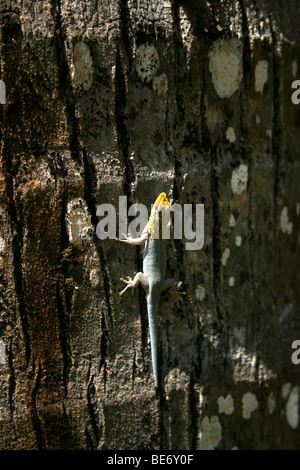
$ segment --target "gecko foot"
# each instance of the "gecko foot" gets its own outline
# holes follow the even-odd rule
[[[125,293],[127,289],[132,288],[138,287],[135,284],[133,279],[129,277],[128,276],[128,280],[124,279],[125,278],[120,278],[120,281],[124,282],[126,285],[127,283],[126,287],[118,294],[121,296]]]
[[[129,277],[128,276],[128,280],[126,280],[122,278],[120,278],[120,281],[125,282],[123,283],[127,284],[125,288],[121,291],[119,295],[121,296],[125,293],[127,289],[131,288],[133,289],[137,288],[140,283],[144,289],[148,289],[148,281],[146,277],[142,272],[138,272],[134,277],[133,279]]]

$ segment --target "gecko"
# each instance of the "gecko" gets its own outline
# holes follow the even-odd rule
[[[158,321],[159,303],[161,292],[164,288],[169,286],[173,281],[173,279],[165,279],[166,265],[166,256],[165,241],[162,237],[162,231],[160,221],[162,211],[167,211],[172,207],[167,198],[166,193],[162,192],[157,198],[152,208],[148,222],[141,234],[139,238],[126,237],[126,239],[118,240],[131,245],[141,245],[146,242],[143,258],[143,272],[138,272],[133,279],[126,280],[122,278],[119,279],[127,285],[120,293],[120,297],[130,288],[137,288],[140,283],[145,290],[146,294],[147,308],[150,336],[152,363],[155,387],[158,388],[158,366],[157,362],[158,350]]]

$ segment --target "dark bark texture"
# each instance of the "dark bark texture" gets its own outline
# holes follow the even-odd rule
[[[300,8],[298,0],[149,0],[0,0],[0,79],[6,83],[6,104],[0,104],[1,141],[0,192],[0,449],[299,449],[299,366],[292,363],[292,342],[300,338],[300,132],[300,105],[292,104],[292,82],[300,77]],[[90,234],[98,223],[97,206],[107,202],[118,208],[119,196],[128,196],[128,206],[138,201],[149,207],[163,190],[178,204],[205,204],[205,237],[203,249],[188,251],[184,239],[167,242],[167,276],[175,278],[177,287],[162,294],[159,323],[159,356],[161,388],[157,394],[154,387],[145,298],[142,289],[120,298],[121,278],[141,270],[142,250]]]

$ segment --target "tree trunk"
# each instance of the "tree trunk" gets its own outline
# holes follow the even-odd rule
[[[1,0],[1,79],[6,85],[6,104],[0,104],[1,129],[0,236],[0,449],[9,449],[292,449],[299,448],[299,366],[291,361],[293,340],[300,340],[299,230],[300,226],[299,105],[292,103],[292,83],[299,77],[300,11],[299,1],[238,0],[185,1],[157,0],[57,0],[33,1]],[[188,251],[184,240],[170,240],[167,244],[167,277],[175,277],[177,286],[161,296],[159,323],[159,371],[161,387],[156,393],[152,372],[146,302],[143,290],[119,297],[123,278],[142,269],[142,250],[110,239],[100,240],[96,234],[98,205],[110,203],[119,211],[119,196],[127,196],[128,207],[137,201],[149,207],[163,190],[177,204],[204,204],[204,248]]]

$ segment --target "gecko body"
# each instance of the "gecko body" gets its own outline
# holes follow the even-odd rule
[[[146,291],[147,308],[151,345],[152,362],[155,386],[158,387],[158,365],[157,361],[158,349],[158,321],[159,303],[161,292],[165,285],[169,284],[171,280],[165,280],[166,264],[166,258],[165,241],[161,235],[161,230],[159,225],[160,215],[162,211],[167,210],[171,207],[169,202],[165,193],[161,193],[156,200],[153,206],[148,223],[139,238],[127,238],[121,241],[128,244],[135,245],[140,245],[146,242],[146,245],[143,256],[143,272],[139,272],[135,275],[133,280],[126,280],[122,278],[120,280],[128,285],[120,292],[121,297],[129,288],[136,288],[140,283]]]

